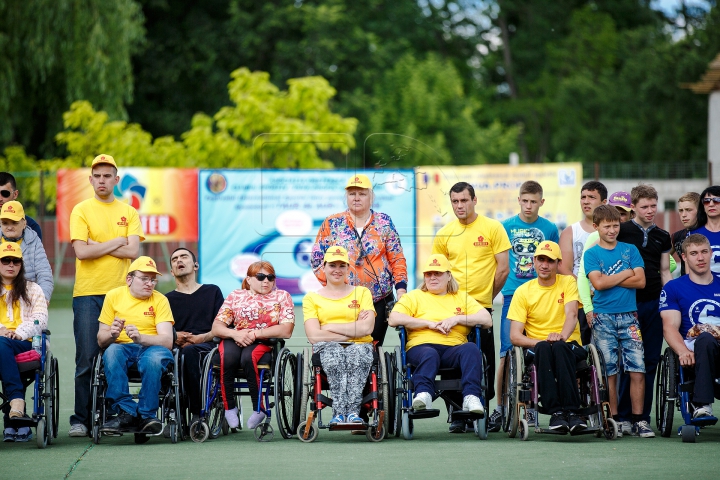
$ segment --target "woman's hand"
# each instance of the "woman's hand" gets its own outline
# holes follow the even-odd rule
[[[234,334],[233,339],[237,345],[241,347],[245,347],[250,345],[255,342],[256,339],[255,330],[244,329],[243,330],[239,330]]]
[[[446,335],[450,332],[452,328],[458,324],[458,318],[455,316],[446,319],[442,321],[437,324],[437,330]]]

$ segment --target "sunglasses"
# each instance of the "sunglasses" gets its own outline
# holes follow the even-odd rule
[[[276,277],[276,275],[271,274],[267,275],[262,273],[259,273],[254,276],[257,280],[262,282],[266,279],[270,281],[271,282],[275,281]]]
[[[12,194],[12,191],[6,190],[2,189],[4,190],[0,190],[0,195],[5,198],[9,198]]]
[[[17,266],[22,264],[22,259],[18,258],[5,257],[5,258],[0,259],[0,263],[2,263],[2,265],[8,265],[11,263]]]
[[[702,202],[706,205],[710,204],[711,202],[716,204],[720,204],[720,197],[706,197],[708,198],[703,198]]]

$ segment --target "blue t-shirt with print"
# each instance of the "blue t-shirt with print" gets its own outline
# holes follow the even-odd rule
[[[720,275],[720,232],[711,232],[704,226],[692,231],[688,233],[693,234],[701,234],[708,238],[713,253],[710,264],[711,271],[716,275]]]
[[[707,285],[698,284],[693,282],[688,274],[668,282],[661,291],[659,307],[659,311],[672,310],[680,311],[681,321],[679,332],[690,349],[695,338],[687,338],[688,331],[694,326],[701,324],[709,324],[720,326],[720,278],[713,276],[712,282]]]
[[[644,268],[644,262],[636,246],[622,242],[617,242],[616,246],[609,250],[596,245],[585,252],[584,263],[587,277],[592,271],[599,271],[604,275],[613,275],[628,269]],[[593,299],[594,312],[614,314],[636,311],[636,289],[618,286],[605,290],[596,290]]]
[[[510,240],[512,247],[509,252],[509,265],[510,271],[505,284],[501,292],[504,296],[512,296],[516,289],[524,283],[537,277],[533,262],[533,256],[538,244],[543,241],[559,242],[559,236],[557,226],[545,218],[539,217],[534,223],[527,223],[520,219],[518,214],[502,222]]]

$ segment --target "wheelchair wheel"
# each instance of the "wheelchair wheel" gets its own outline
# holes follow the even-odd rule
[[[101,438],[100,425],[105,419],[104,391],[105,388],[101,381],[101,374],[100,372],[102,355],[98,355],[93,363],[92,378],[92,390],[91,430],[93,434],[93,440],[94,444],[99,444]]]
[[[527,420],[523,418],[519,422],[518,432],[520,436],[519,438],[523,441],[527,441],[529,436],[529,428]]]
[[[380,441],[386,437],[389,430],[390,418],[390,406],[393,402],[393,397],[390,396],[389,391],[389,381],[390,377],[387,374],[387,364],[384,352],[380,347],[379,352],[379,359],[378,374],[380,386],[379,390],[380,398],[382,402],[383,420],[381,427],[382,430],[380,440],[375,441]]]
[[[307,411],[309,400],[310,383],[312,378],[312,370],[310,365],[311,357],[311,349],[305,347],[302,357],[302,366],[301,389],[299,399],[299,416],[301,424],[307,420]],[[301,428],[298,425],[298,436]]]
[[[276,360],[274,382],[275,405],[277,409],[277,422],[281,436],[287,439],[291,438],[295,431],[296,424],[294,411],[295,407],[294,402],[297,371],[297,359],[287,348],[283,348],[280,352]]]
[[[656,389],[656,425],[662,437],[670,437],[672,434],[672,428],[675,405],[675,398],[677,394],[678,364],[678,358],[672,349],[668,347],[661,358],[659,366],[657,370]]]
[[[613,418],[608,418],[607,421],[608,429],[604,430],[605,437],[609,440],[613,440],[617,439],[618,435],[619,428],[617,423]]]
[[[47,447],[48,441],[46,430],[46,420],[42,417],[38,422],[36,428],[36,440],[38,449],[43,449]]]
[[[388,396],[383,400],[386,404],[388,415],[387,422],[388,426],[387,433],[389,435],[395,434],[396,414],[396,410],[397,406],[396,402],[397,398],[396,393],[395,372],[395,362],[393,354],[389,352],[384,352],[386,369],[384,373],[387,383],[387,390]]]
[[[507,355],[504,370],[504,382],[507,386],[507,393],[504,398],[505,422],[504,429],[510,438],[515,438],[517,434],[520,420],[517,406],[521,385],[521,377],[523,370],[523,352],[521,347],[515,347],[509,351]]]
[[[394,364],[393,377],[392,377],[395,387],[395,393],[394,432],[395,437],[400,437],[402,430],[402,419],[404,395],[404,390],[403,373],[401,364],[402,360],[402,353],[400,347],[395,347],[394,356]]]
[[[58,381],[52,366],[57,363],[52,355],[49,351],[46,358],[44,373],[44,383],[42,393],[41,391],[45,422],[43,432],[44,436],[46,437],[44,441],[46,445],[51,444],[54,437],[53,432],[53,427],[55,423],[54,417],[55,409],[55,404],[58,398],[54,397],[55,391],[55,384]],[[40,427],[38,423],[38,428],[36,433],[38,442],[40,442]]]
[[[224,410],[220,392],[219,377],[213,370],[212,358],[216,350],[212,350],[205,358],[202,381],[202,392],[203,408],[205,412],[209,434],[209,438],[213,439],[218,438],[221,432],[227,434],[227,425],[224,418]],[[211,401],[209,397],[213,397]]]
[[[97,445],[98,444],[100,443],[101,434],[99,428],[100,430],[100,425],[96,425],[92,427],[92,435],[93,443]]]
[[[192,442],[200,443],[204,442],[209,437],[210,431],[208,426],[206,422],[200,421],[195,421],[190,425],[189,432],[190,438],[194,441]]]
[[[308,443],[312,442],[318,437],[318,428],[314,425],[310,424],[310,430],[306,439],[304,436],[304,432],[308,421],[302,421],[298,427],[297,435],[301,442]]]
[[[179,438],[179,430],[177,422],[173,421],[173,422],[169,424],[169,431],[170,439],[172,444],[176,444],[178,442]]]
[[[692,425],[683,425],[681,428],[681,437],[683,443],[696,443],[696,427]]]
[[[134,433],[134,442],[137,444],[144,444],[148,442],[150,438],[148,435],[138,433]]]
[[[486,440],[488,436],[488,429],[487,414],[480,419],[474,421],[474,427],[475,433],[478,437],[478,438],[482,440]],[[487,411],[487,406],[486,409]]]
[[[268,442],[272,440],[274,436],[274,431],[270,423],[263,422],[254,429],[254,435],[257,441],[262,442]]]
[[[293,413],[293,430],[295,434],[297,431],[297,427],[302,420],[301,417],[301,407],[303,399],[302,397],[303,393],[303,386],[306,373],[304,369],[304,355],[302,351],[296,354],[295,357],[296,370],[294,378]]]
[[[52,372],[51,374],[53,379],[52,384],[52,389],[50,393],[52,394],[52,416],[51,420],[52,430],[52,438],[57,438],[58,434],[59,419],[60,415],[59,403],[60,395],[60,388],[58,360],[52,355]]]
[[[410,440],[413,438],[413,434],[414,428],[413,421],[410,417],[408,412],[406,411],[402,413],[402,435],[405,440]]]

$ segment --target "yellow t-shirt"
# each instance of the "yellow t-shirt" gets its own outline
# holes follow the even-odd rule
[[[357,321],[358,316],[361,311],[366,310],[375,311],[372,299],[372,294],[367,288],[358,286],[353,289],[347,296],[336,300],[324,297],[314,292],[307,293],[303,299],[303,307],[304,321],[313,318],[317,318],[321,326],[332,323],[351,323]],[[347,341],[357,343],[372,343],[372,338],[370,334],[362,337],[354,338]]]
[[[536,278],[520,286],[514,293],[507,317],[510,320],[517,321],[525,324],[525,333],[528,338],[540,340],[546,340],[550,333],[561,333],[565,320],[565,303],[579,300],[578,290],[575,278],[570,275],[563,275],[557,274],[555,285],[548,287],[540,286]],[[575,328],[567,342],[574,341],[581,342],[579,324],[576,323]]]
[[[147,335],[157,335],[156,325],[163,322],[174,324],[174,321],[168,300],[164,295],[156,291],[147,299],[139,299],[132,296],[128,286],[114,288],[106,294],[99,319],[101,323],[111,325],[115,318],[125,319],[125,326],[132,325],[136,326],[140,334]],[[132,343],[124,329],[114,343]]]
[[[456,219],[439,230],[434,239],[432,253],[444,254],[449,260],[452,266],[451,272],[460,285],[461,289],[465,290],[484,307],[488,308],[492,307],[492,300],[493,281],[497,266],[495,255],[510,249],[511,245],[507,234],[501,222],[479,215],[477,219],[469,225],[463,225]]]
[[[453,294],[437,295],[417,289],[402,296],[392,310],[420,319],[438,323],[452,316],[474,314],[482,309],[481,305],[464,291]],[[406,350],[420,344],[434,344],[454,346],[463,344],[467,342],[467,336],[470,332],[472,327],[459,324],[452,328],[448,335],[426,328],[420,329],[407,329],[407,339]]]
[[[19,300],[13,303],[13,321],[11,322],[8,318],[7,302],[6,296],[13,287],[10,285],[5,285],[5,289],[8,290],[0,299],[0,323],[9,330],[14,332],[22,322]]]
[[[103,203],[93,197],[78,204],[73,208],[70,218],[70,227],[71,241],[77,240],[86,241],[90,239],[99,242],[105,242],[120,236],[128,237],[135,235],[139,236],[140,240],[144,240],[142,229],[137,211],[128,204],[115,200],[111,203]],[[112,289],[125,285],[125,278],[132,260],[116,258],[110,255],[105,255],[96,259],[82,260],[76,259],[76,275],[73,296],[104,295]]]

